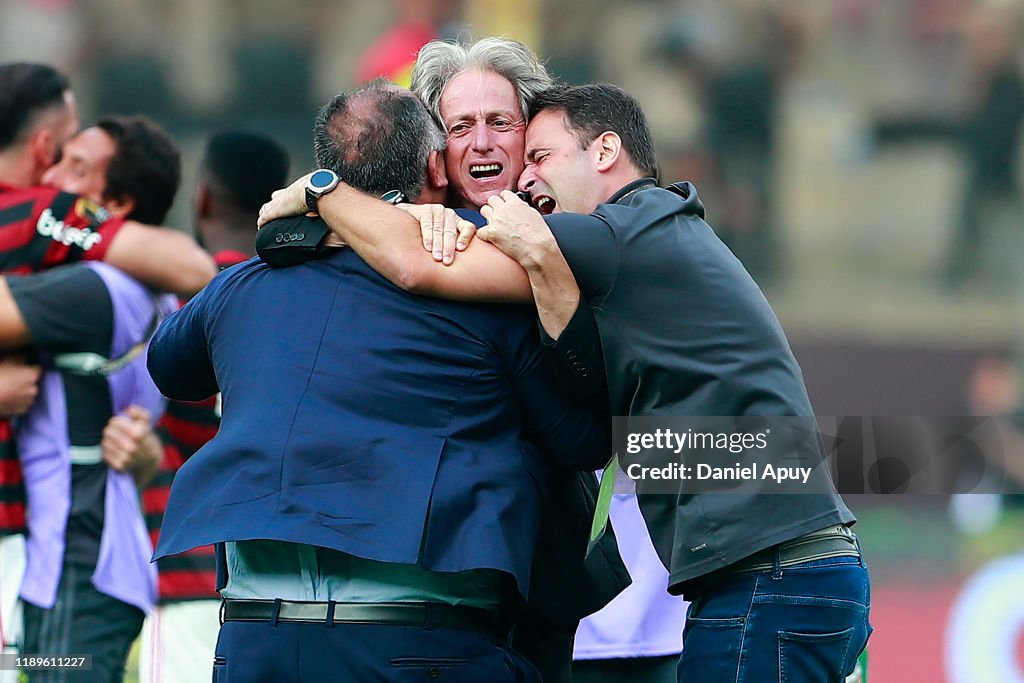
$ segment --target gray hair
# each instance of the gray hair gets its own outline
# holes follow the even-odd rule
[[[514,40],[492,37],[482,39],[470,45],[459,43],[436,40],[425,45],[418,54],[412,74],[411,90],[420,98],[442,128],[446,130],[440,111],[440,103],[444,89],[454,77],[467,70],[474,68],[493,72],[504,77],[511,83],[517,94],[522,116],[527,119],[533,99],[539,94],[552,86],[553,81],[542,62],[528,47]]]

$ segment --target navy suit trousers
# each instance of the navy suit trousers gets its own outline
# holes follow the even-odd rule
[[[481,633],[466,630],[373,624],[336,623],[332,626],[304,623],[262,623],[229,621],[222,625],[216,647],[213,683],[279,683],[283,681],[307,683],[340,682],[366,683],[401,682],[541,683],[540,676],[524,658],[506,646]]]

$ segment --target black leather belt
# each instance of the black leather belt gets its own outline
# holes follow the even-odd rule
[[[309,602],[280,600],[224,599],[221,609],[221,622],[233,621],[250,622],[288,622],[329,624],[344,623],[379,624],[413,626],[428,628],[448,628],[483,632],[503,640],[507,639],[510,628],[504,625],[490,612],[484,609],[433,603],[371,603]]]
[[[860,552],[856,537],[850,529],[843,525],[838,525],[813,532],[770,548],[765,549],[739,561],[725,569],[729,572],[759,571],[771,569],[775,566],[777,552],[779,567],[787,567],[814,560],[845,556],[860,557]]]

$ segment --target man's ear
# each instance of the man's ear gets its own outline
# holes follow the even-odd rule
[[[42,125],[29,135],[28,143],[33,162],[40,169],[47,169],[54,165],[57,155],[56,138],[52,130],[48,126]]]
[[[105,197],[103,203],[103,208],[107,210],[112,217],[124,219],[134,211],[136,205],[135,200],[129,197],[114,198],[110,197]]]
[[[449,185],[447,177],[443,151],[432,151],[428,157],[427,178],[427,184],[437,190],[442,190]]]
[[[195,206],[195,216],[201,218],[207,218],[212,214],[214,199],[208,185],[201,183],[196,187]]]
[[[610,131],[606,131],[596,138],[593,144],[596,148],[596,169],[600,172],[605,172],[611,169],[616,163],[622,153],[622,142],[620,137],[617,133]]]

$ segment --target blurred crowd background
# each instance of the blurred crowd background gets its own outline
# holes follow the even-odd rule
[[[163,124],[183,147],[187,188],[204,140],[219,128],[240,127],[267,133],[289,147],[296,176],[311,165],[310,129],[315,109],[338,91],[383,73],[402,83],[419,46],[436,37],[503,35],[522,40],[546,57],[551,71],[568,82],[611,80],[636,95],[650,116],[665,181],[694,180],[708,208],[709,220],[761,283],[793,343],[819,415],[990,415],[1019,413],[1024,321],[1024,216],[1019,175],[1024,94],[1024,3],[1019,0],[358,0],[173,0],[4,0],[0,5],[0,59],[50,62],[71,76],[86,125],[103,113],[145,113]],[[1024,681],[1024,507],[1019,496],[866,496],[851,498],[875,582],[870,681]],[[182,192],[169,222],[188,232],[191,196]]]

